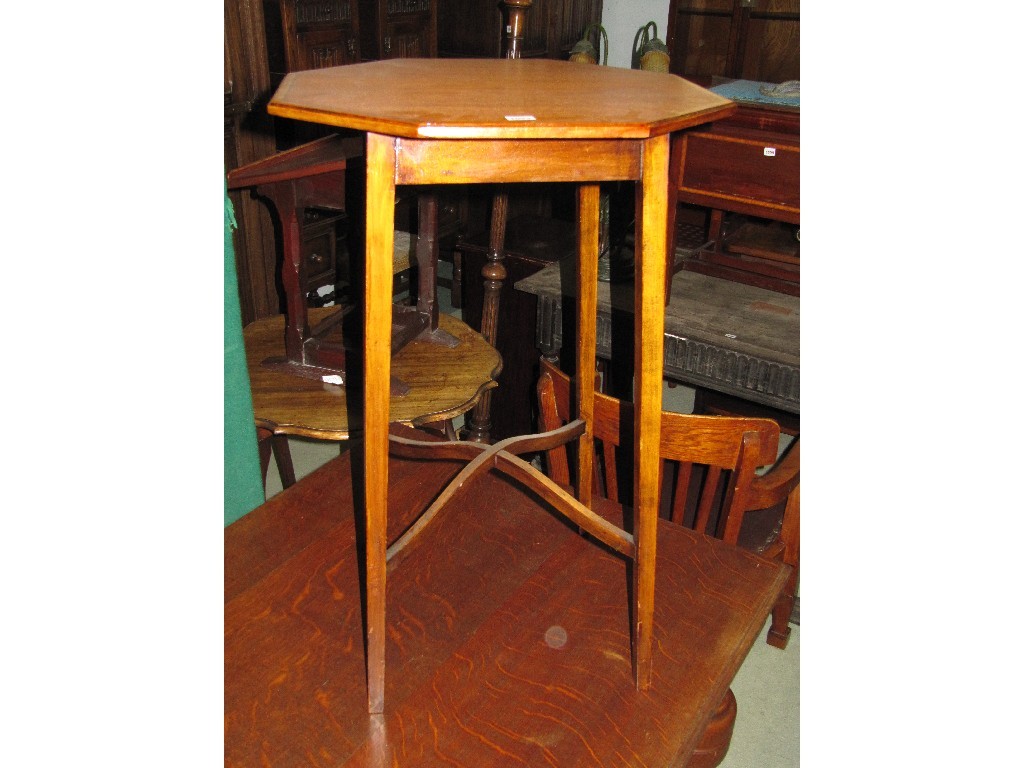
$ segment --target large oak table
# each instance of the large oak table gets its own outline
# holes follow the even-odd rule
[[[636,690],[629,657],[629,561],[584,537],[524,488],[493,471],[479,479],[468,502],[446,506],[443,520],[425,530],[407,565],[388,575],[386,713],[367,714],[365,694],[366,664],[361,593],[362,509],[352,491],[361,474],[345,452],[225,529],[225,765],[233,768],[311,766],[611,766],[663,768],[693,764],[707,747],[706,731],[737,672],[783,587],[789,568],[659,519],[658,524],[657,601],[653,624],[654,676],[646,691]],[[388,534],[392,541],[461,466],[461,462],[391,459]],[[622,510],[604,501],[596,508],[614,521]],[[731,719],[716,761],[721,759],[731,734]]]
[[[669,134],[732,114],[734,103],[673,75],[545,60],[476,60],[396,59],[287,74],[267,108],[272,115],[366,132],[366,251],[364,315],[364,457],[368,658],[368,708],[377,713],[384,708],[386,541],[388,502],[388,445],[392,261],[395,185],[566,182],[579,184],[579,303],[578,364],[583,371],[594,369],[600,181],[637,181],[636,339],[662,337],[665,285]],[[651,684],[662,357],[660,344],[646,350],[636,343],[636,466],[637,512],[632,533],[620,539],[637,564],[631,600],[634,612],[632,648],[637,686],[642,690]],[[593,376],[578,376],[578,417],[586,424],[593,410]],[[590,478],[594,450],[589,432],[584,432],[579,444],[579,477]],[[576,489],[582,506],[592,501],[588,482]]]

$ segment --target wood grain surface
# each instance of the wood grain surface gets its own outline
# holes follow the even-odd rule
[[[288,73],[267,108],[271,115],[403,137],[467,139],[496,138],[513,139],[647,138],[725,117],[736,111],[735,103],[674,75],[609,67],[586,67],[563,61],[527,59],[395,59],[345,66]]]
[[[417,426],[456,417],[470,410],[484,391],[497,385],[496,379],[501,369],[501,356],[476,332],[451,315],[440,315],[439,327],[459,339],[459,346],[451,348],[422,339],[409,343],[392,359],[392,374],[411,387],[408,395],[391,397],[389,420]],[[243,329],[255,416],[258,425],[279,433],[338,440],[348,438],[350,404],[344,387],[296,376],[260,365],[263,360],[284,355],[284,315],[279,315],[254,322]],[[337,311],[336,307],[309,309],[312,324]]]
[[[647,691],[636,691],[630,663],[629,570],[625,559],[582,537],[517,484],[492,473],[479,479],[470,496],[448,507],[422,537],[422,544],[387,578],[387,672],[384,714],[366,714],[366,671],[357,533],[362,517],[354,515],[352,478],[360,476],[344,453],[225,530],[225,765],[230,766],[605,766],[658,767],[684,765],[758,633],[785,580],[788,568],[662,521],[658,528],[653,679]],[[390,459],[388,538],[393,541],[462,465],[457,462]],[[605,504],[597,509],[620,525],[620,509]]]

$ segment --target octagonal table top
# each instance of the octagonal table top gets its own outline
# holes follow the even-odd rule
[[[448,139],[643,139],[729,116],[736,109],[735,103],[676,75],[543,59],[413,59],[386,60],[289,73],[267,107],[271,115],[400,137]]]

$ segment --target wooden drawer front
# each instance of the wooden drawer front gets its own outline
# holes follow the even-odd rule
[[[335,26],[342,24],[350,25],[352,18],[352,0],[293,0],[296,27],[300,32],[313,27],[329,25]]]
[[[681,197],[686,200],[688,192],[711,198],[721,197],[724,202],[734,198],[776,206],[799,210],[799,145],[774,144],[738,137],[696,132],[686,136],[683,177],[680,189]],[[726,203],[721,208],[730,209]]]
[[[360,54],[358,35],[358,18],[354,0],[282,0],[281,5],[281,19],[286,51],[287,72],[329,67],[358,62]]]
[[[432,50],[433,46],[430,37],[431,30],[429,16],[420,15],[411,17],[394,17],[386,24],[383,45],[382,58],[419,58],[432,57]]]
[[[303,236],[303,259],[307,277],[310,287],[319,287],[314,284],[327,284],[335,282],[335,225],[333,221],[327,224],[307,225],[304,229]]]
[[[291,68],[292,70],[317,69],[359,62],[359,45],[356,36],[348,29],[330,29],[300,32],[296,35],[297,41],[295,48],[298,59]]]

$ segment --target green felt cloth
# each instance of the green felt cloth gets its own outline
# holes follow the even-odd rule
[[[234,217],[234,211],[225,186],[224,305],[224,504],[225,526],[248,513],[265,500],[260,467],[250,385],[245,355],[232,230],[237,227]]]

